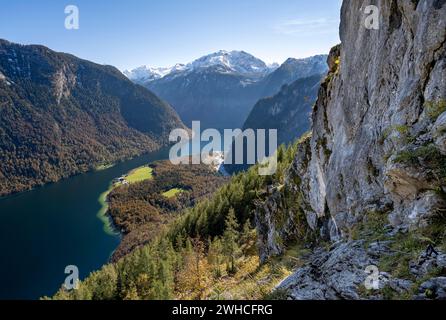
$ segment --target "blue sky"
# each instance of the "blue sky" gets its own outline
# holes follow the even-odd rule
[[[98,63],[114,65],[122,70],[142,65],[159,66],[168,66],[178,63],[186,63],[203,55],[220,50],[244,50],[268,62],[282,62],[289,57],[299,58],[321,53],[327,53],[332,46],[339,42],[338,29],[341,0],[227,0],[223,1],[211,0],[65,0],[0,0],[0,38],[24,44],[43,44],[57,51],[67,52]],[[80,30],[65,30],[64,25],[65,17],[64,8],[70,4],[78,6],[80,13]]]

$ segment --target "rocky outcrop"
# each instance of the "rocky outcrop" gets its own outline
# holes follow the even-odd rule
[[[419,289],[419,294],[414,298],[423,300],[427,299],[446,300],[446,277],[438,277],[430,279],[429,280],[421,284],[420,288]]]
[[[439,116],[433,127],[432,132],[434,140],[436,146],[440,151],[443,155],[446,155],[446,113],[443,113],[443,114]]]
[[[327,300],[352,299],[356,300],[363,299],[384,299],[383,289],[387,288],[396,295],[404,295],[413,299],[446,299],[446,288],[445,277],[433,277],[429,279],[428,275],[438,268],[446,268],[446,255],[442,253],[428,255],[424,253],[415,261],[410,261],[410,272],[413,276],[412,280],[397,278],[386,272],[379,271],[378,267],[380,258],[384,256],[391,256],[396,253],[390,248],[390,242],[384,241],[373,242],[369,244],[362,240],[334,243],[328,250],[320,248],[316,249],[306,264],[292,275],[284,280],[277,286],[275,290],[284,290],[289,298],[299,300]],[[411,294],[415,284],[413,279],[418,281],[423,280],[417,289],[415,294]],[[370,285],[369,289],[365,288],[366,282]],[[358,288],[363,288],[361,292]]]
[[[419,279],[430,273],[436,269],[441,268],[446,268],[446,254],[439,253],[430,255],[424,253],[420,255],[417,261],[411,261],[409,265],[410,265],[410,273]]]
[[[58,104],[60,104],[62,98],[69,98],[72,89],[76,83],[76,75],[70,71],[68,65],[63,65],[59,71],[55,72],[53,78],[53,82],[54,94],[56,98]]]
[[[358,285],[364,278],[364,266],[373,261],[362,247],[351,241],[353,228],[364,221],[370,212],[387,212],[387,220],[395,230],[413,230],[426,226],[446,208],[444,192],[446,184],[445,132],[446,102],[446,1],[424,0],[416,1],[394,0],[362,1],[343,0],[340,29],[341,45],[333,48],[328,59],[330,70],[320,89],[318,99],[313,111],[312,135],[303,152],[298,152],[289,173],[289,188],[300,196],[299,208],[305,215],[309,228],[317,233],[321,239],[342,242],[333,252],[323,253],[315,252],[309,264],[284,282],[288,288],[293,288],[292,298],[357,298]],[[374,4],[379,8],[379,30],[365,28],[365,7]],[[260,233],[259,240],[266,252],[281,252],[280,243],[262,243],[264,238]],[[263,210],[257,210],[257,221],[262,221]],[[262,226],[263,230],[278,229],[276,225]],[[439,286],[443,280],[437,280],[432,286]],[[285,229],[292,230],[294,225],[285,225]],[[338,269],[341,275],[333,275],[333,271]],[[344,281],[354,286],[343,286]],[[270,211],[270,217],[278,214]]]
[[[277,289],[282,289],[287,290],[290,298],[298,300],[317,300],[360,299],[355,289],[365,281],[367,275],[364,271],[368,265],[376,264],[377,260],[368,253],[361,241],[356,242],[344,243],[334,245],[328,252],[318,248],[313,254],[309,263],[298,270],[279,285]]]

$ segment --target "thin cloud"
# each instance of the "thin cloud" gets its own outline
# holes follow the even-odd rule
[[[288,35],[300,35],[307,34],[311,35],[318,34],[330,34],[337,31],[340,22],[339,19],[331,19],[321,18],[319,19],[300,19],[288,20],[277,24],[274,28],[276,32],[281,34]]]

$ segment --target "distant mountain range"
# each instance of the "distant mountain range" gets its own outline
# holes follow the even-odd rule
[[[131,71],[127,70],[123,72],[129,79],[136,83],[141,84],[146,84],[150,82],[164,77],[169,74],[185,70],[186,66],[182,64],[176,64],[176,66],[163,68],[164,67],[152,67],[142,66]]]
[[[204,56],[188,64],[181,64],[179,63],[171,67],[154,67],[142,66],[131,71],[125,70],[123,73],[131,80],[142,85],[146,85],[155,80],[168,76],[173,76],[205,69],[211,67],[221,66],[220,70],[228,73],[239,74],[256,78],[256,77],[260,77],[278,68],[278,64],[267,65],[261,60],[243,51],[232,51],[230,52],[222,50],[205,56]]]
[[[163,99],[169,102],[178,113],[185,124],[190,126],[192,121],[200,120],[204,129],[210,127],[220,129],[241,127],[255,104],[259,99],[276,94],[283,85],[291,83],[298,79],[327,72],[326,55],[320,55],[304,59],[289,59],[280,66],[276,64],[269,65],[250,54],[243,51],[221,51],[202,57],[188,64],[179,64],[169,68],[153,68],[145,66],[124,73],[129,79],[150,89]]]
[[[21,191],[92,169],[101,164],[112,162],[154,150],[168,143],[168,135],[172,129],[185,127],[172,108],[148,90],[130,81],[115,67],[98,65],[67,54],[55,52],[43,46],[23,46],[0,39],[0,195]]]

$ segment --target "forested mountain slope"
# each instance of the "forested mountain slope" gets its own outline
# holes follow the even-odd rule
[[[172,129],[184,127],[173,109],[146,89],[131,82],[114,67],[98,65],[67,54],[55,52],[43,46],[23,46],[0,39],[0,195],[27,190],[34,187],[92,169],[101,164],[112,162],[153,150],[167,143],[168,135]]]

